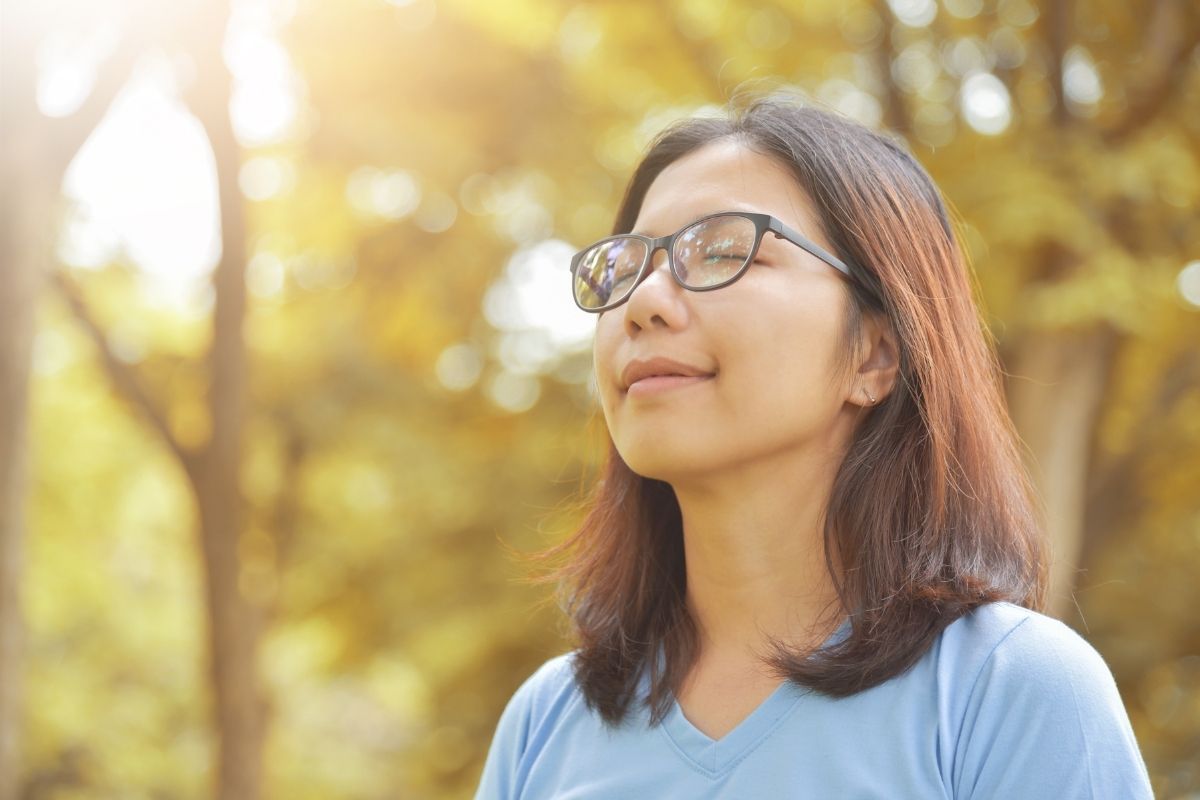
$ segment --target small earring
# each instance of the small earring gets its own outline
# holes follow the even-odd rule
[[[864,392],[868,397],[871,404],[873,405],[877,402],[876,398],[872,396],[868,390],[864,386]]]

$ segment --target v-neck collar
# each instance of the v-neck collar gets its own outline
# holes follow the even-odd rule
[[[711,778],[718,778],[747,756],[785,720],[808,691],[794,684],[791,680],[784,680],[775,690],[732,729],[715,741],[688,720],[673,693],[670,708],[660,727],[680,756],[703,774]],[[850,630],[850,621],[848,616],[821,646],[826,647],[841,640]],[[658,654],[661,660],[661,646]]]
[[[663,722],[663,731],[681,755],[711,779],[718,777],[751,752],[785,718],[800,699],[800,694],[789,681],[785,680],[735,727],[716,741],[694,726],[685,716],[678,701],[673,698],[671,707]]]

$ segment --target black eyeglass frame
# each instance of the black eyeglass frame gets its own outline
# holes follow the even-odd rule
[[[771,215],[757,212],[735,211],[723,211],[707,215],[691,222],[672,234],[656,238],[632,233],[609,236],[595,242],[574,254],[570,264],[573,300],[581,310],[592,313],[598,313],[618,307],[631,297],[633,292],[647,275],[647,266],[652,263],[654,254],[660,249],[666,249],[671,275],[678,285],[690,291],[710,291],[725,287],[741,278],[755,258],[765,233],[769,231],[779,238],[789,241],[855,280],[849,267],[841,260]],[[673,254],[674,244],[680,236],[695,226],[715,218],[728,216],[741,217],[750,220],[755,226],[754,246],[743,265],[729,278],[713,285],[701,287],[687,286],[679,276]],[[631,287],[620,300],[597,308],[589,308],[580,304],[575,288],[576,274],[583,257],[593,249],[609,242],[632,239],[644,242],[647,246],[647,254]]]

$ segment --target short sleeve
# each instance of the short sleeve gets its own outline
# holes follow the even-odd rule
[[[982,665],[969,696],[955,753],[954,796],[957,800],[1119,800],[1153,800],[1148,774],[1111,672],[1097,651],[1066,624],[1042,615],[1029,615],[997,644]]]
[[[530,761],[544,745],[548,730],[548,716],[569,690],[571,679],[571,659],[574,653],[566,653],[549,659],[522,683],[509,700],[498,721],[475,795],[474,800],[517,800],[523,791]]]
[[[474,800],[517,800],[517,776],[520,763],[528,742],[532,716],[532,698],[537,672],[525,680],[509,700],[499,719],[491,743]]]

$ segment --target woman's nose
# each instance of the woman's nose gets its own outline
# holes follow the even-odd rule
[[[648,272],[633,290],[625,305],[626,328],[631,332],[636,329],[652,327],[656,324],[677,327],[686,319],[686,303],[683,296],[686,290],[676,282],[671,272],[666,249],[656,251],[652,256]]]

